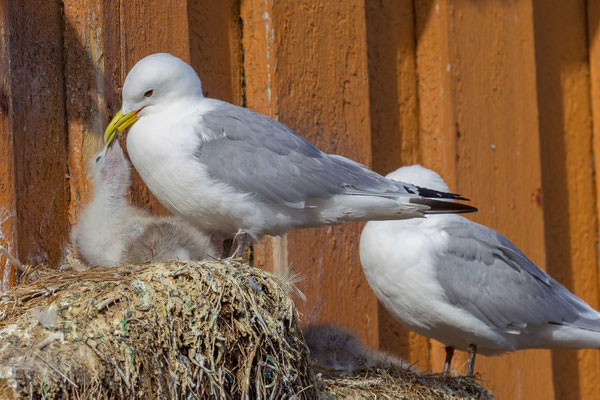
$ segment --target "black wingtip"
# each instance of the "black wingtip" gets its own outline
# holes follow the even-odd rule
[[[450,199],[457,200],[468,201],[470,200],[458,194],[446,192],[443,192],[431,189],[421,187],[417,186],[418,190],[418,195],[428,198],[441,199]]]
[[[423,212],[426,214],[436,214],[459,213],[471,213],[476,212],[479,210],[475,207],[464,204],[446,201],[439,200],[428,198],[415,198],[417,197],[409,199],[411,203],[425,205],[431,208]]]

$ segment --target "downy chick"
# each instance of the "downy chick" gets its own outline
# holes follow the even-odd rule
[[[178,217],[153,217],[147,211],[131,206],[126,197],[131,181],[131,167],[117,141],[110,147],[106,146],[94,159],[91,166],[94,191],[93,197],[85,208],[71,234],[71,240],[81,258],[90,266],[115,266],[130,263],[139,263],[149,261],[160,262],[170,260],[200,260],[213,257],[214,253],[209,237]]]
[[[372,350],[365,348],[359,338],[351,331],[345,328],[329,323],[309,325],[303,328],[303,334],[312,358],[316,365],[324,368],[337,371],[350,376],[358,369],[362,368],[377,367],[388,368],[392,367],[409,368],[407,363],[395,357],[384,352]]]

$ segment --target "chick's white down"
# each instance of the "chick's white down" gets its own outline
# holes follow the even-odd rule
[[[127,75],[122,92],[122,115],[136,115],[137,121],[130,126],[127,139],[127,147],[132,163],[150,190],[167,209],[206,231],[228,236],[244,232],[257,239],[266,234],[279,235],[293,229],[322,226],[358,220],[414,218],[429,212],[468,212],[476,210],[464,204],[441,202],[442,197],[458,198],[457,195],[437,192],[387,180],[364,166],[344,157],[323,152],[282,124],[259,113],[218,100],[204,97],[200,80],[191,66],[169,54],[160,53],[148,56],[138,62]]]
[[[178,217],[153,217],[148,212],[130,205],[127,198],[130,183],[131,167],[117,141],[111,146],[106,148],[95,156],[91,164],[93,184],[93,196],[79,217],[79,221],[72,231],[71,240],[79,255],[89,266],[114,266],[130,263],[140,263],[148,261],[160,262],[170,260],[204,260],[215,255],[208,236]]]
[[[375,221],[367,223],[361,235],[360,258],[367,279],[380,301],[396,318],[410,329],[444,343],[451,349],[472,350],[489,355],[529,348],[600,348],[600,314],[536,266],[508,239],[494,230],[457,215],[431,215],[426,218],[401,221]],[[449,189],[438,174],[418,165],[400,168],[386,177],[445,191]]]

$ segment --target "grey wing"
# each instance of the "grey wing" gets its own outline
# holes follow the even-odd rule
[[[291,206],[304,207],[304,201],[310,198],[327,198],[333,195],[343,193],[353,194],[400,195],[416,196],[414,186],[398,184],[387,179],[359,164],[340,156],[333,156],[326,154],[279,122],[247,109],[220,102],[215,110],[205,113],[200,121],[201,129],[208,130],[213,138],[202,143],[195,153],[199,160],[205,165],[212,176],[248,193],[253,193],[270,202]]]
[[[512,243],[504,236],[493,230],[481,225],[466,221],[452,223],[444,228],[450,237],[450,245],[447,251],[441,255],[441,263],[438,272],[439,281],[450,301],[468,310],[480,319],[499,328],[521,327],[547,323],[571,325],[600,332],[600,319],[598,313],[535,265]]]

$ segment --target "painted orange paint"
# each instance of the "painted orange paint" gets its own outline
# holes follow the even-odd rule
[[[0,83],[1,87],[0,98],[0,233],[0,244],[14,255],[18,257],[17,248],[17,234],[16,201],[15,163],[12,110],[12,93],[10,59],[10,38],[8,29],[1,29],[0,34]],[[15,274],[4,256],[0,256],[0,290],[4,290],[9,285],[14,284]],[[4,27],[9,26],[9,16],[5,7],[0,7],[0,22]]]
[[[456,138],[455,129],[456,123],[451,96],[442,94],[454,91],[454,82],[446,69],[451,63],[451,57],[449,53],[448,24],[448,5],[446,1],[426,0],[415,2],[417,73],[419,108],[420,147],[421,161],[428,167],[440,172],[450,188],[456,188]]]
[[[593,167],[595,173],[596,215],[600,217],[600,155],[600,116],[600,2],[590,0],[587,4],[587,37],[589,49],[588,56],[589,60],[590,80],[590,85],[593,137],[592,142],[593,154],[595,155]],[[598,225],[596,228],[598,236]]]
[[[371,162],[370,146],[369,91],[367,74],[366,25],[363,1],[340,2],[314,1],[282,2],[275,3],[272,17],[276,49],[276,85],[279,119],[284,123],[325,151],[341,154],[366,164]],[[340,226],[290,232],[287,236],[287,256],[289,264],[301,272],[306,278],[298,285],[310,300],[298,305],[304,322],[331,321],[354,328],[371,347],[378,344],[377,302],[364,277],[358,255],[358,245],[362,224],[351,223]]]
[[[541,186],[539,137],[531,132],[539,132],[535,68],[532,5],[529,1],[476,3],[472,2],[434,1],[417,3],[417,56],[422,134],[421,141],[424,164],[439,169],[447,180],[451,189],[466,194],[481,211],[471,218],[505,233],[539,265],[545,265],[543,213],[535,201],[535,193]],[[479,358],[477,367],[499,398],[554,398],[549,351],[525,351],[501,357]],[[444,358],[442,346],[434,346],[432,361],[435,370],[441,370]],[[463,359],[459,357],[454,365],[464,368]]]
[[[123,82],[127,73],[141,58],[156,52],[168,52],[188,62],[191,62],[188,23],[188,15],[187,2],[157,2],[149,0],[143,0],[134,2],[121,2],[119,15],[120,27],[120,54],[121,76],[120,82]],[[148,190],[138,174],[134,172],[132,187],[132,200],[136,205],[150,209],[156,214],[168,214],[168,212]],[[114,92],[120,93],[121,85],[113,87]]]
[[[80,1],[66,0],[64,4],[64,26],[63,36],[65,60],[64,65],[68,144],[68,157],[70,194],[69,211],[70,224],[76,223],[78,213],[91,192],[91,184],[87,171],[88,163],[95,153],[101,149],[104,126],[109,114],[106,106],[104,85],[108,81],[104,74],[104,65],[107,60],[103,52],[105,31],[102,21],[104,7],[95,0],[87,0],[83,6]]]
[[[597,221],[593,163],[589,65],[587,56],[586,1],[562,1],[558,0],[546,1],[535,0],[534,5],[534,17],[541,155],[544,201],[543,199],[547,268],[550,274],[594,307],[598,308]],[[564,350],[552,352],[554,383],[557,399],[600,399],[600,388],[597,384],[600,374],[600,360],[597,350],[574,351]]]
[[[448,74],[444,72],[450,61],[446,39],[446,34],[448,21],[446,17],[448,5],[444,2],[428,1],[414,2],[415,8],[416,54],[419,110],[420,146],[421,162],[426,166],[439,172],[451,188],[456,188],[456,168],[454,155],[456,151],[456,136],[451,129],[456,125],[452,109],[452,99],[448,96],[441,96],[442,91],[451,91],[454,85]],[[445,356],[444,347],[440,342],[430,340],[430,365],[433,371],[439,371]],[[454,365],[463,365],[467,358],[459,351],[455,355]]]
[[[242,74],[242,54],[240,17],[240,6],[239,1],[231,0],[216,2],[209,2],[198,0],[188,1],[188,9],[190,48],[191,63],[198,73],[203,83],[203,89],[206,96],[220,99],[238,105],[243,105]]]
[[[278,119],[278,107],[275,75],[276,55],[276,46],[273,28],[273,3],[267,0],[256,0],[254,1],[242,1],[240,7],[240,17],[242,25],[242,46],[244,53],[244,60],[243,71],[245,86],[245,101],[247,107],[275,119]],[[253,246],[254,266],[271,271],[283,271],[288,268],[287,257],[286,235],[279,237],[265,237],[257,244]]]
[[[19,258],[24,262],[43,263],[56,263],[62,255],[62,247],[68,232],[68,207],[69,197],[68,172],[66,152],[67,145],[66,134],[62,36],[62,6],[56,2],[9,2],[4,4],[5,22],[4,28],[8,31],[8,52],[10,59],[11,126],[14,143],[15,205],[18,218],[17,229]]]
[[[417,78],[416,67],[415,15],[412,1],[407,0],[392,2],[366,2],[367,43],[368,59],[372,147],[373,157],[373,170],[385,175],[403,165],[409,165],[420,162]]]
[[[249,107],[278,119],[326,151],[337,152],[365,163],[370,163],[369,117],[364,8],[360,2],[292,2],[243,1],[241,5],[244,43],[246,95]],[[364,278],[358,260],[358,240],[361,227],[358,223],[338,227],[292,232],[282,238],[268,238],[255,248],[255,264],[262,265],[275,264],[275,270],[290,267],[306,277],[298,286],[308,296],[309,302],[298,304],[305,322],[329,320],[354,328],[372,345],[377,344],[376,301]]]
[[[420,162],[417,80],[416,69],[416,42],[414,6],[412,0],[403,0],[392,2],[374,1],[366,2],[365,8],[366,18],[369,80],[373,170],[385,175],[403,165],[410,165]],[[409,331],[401,325],[379,303],[378,310],[380,347],[416,364],[423,371],[431,368],[429,361],[429,342],[426,338]]]

